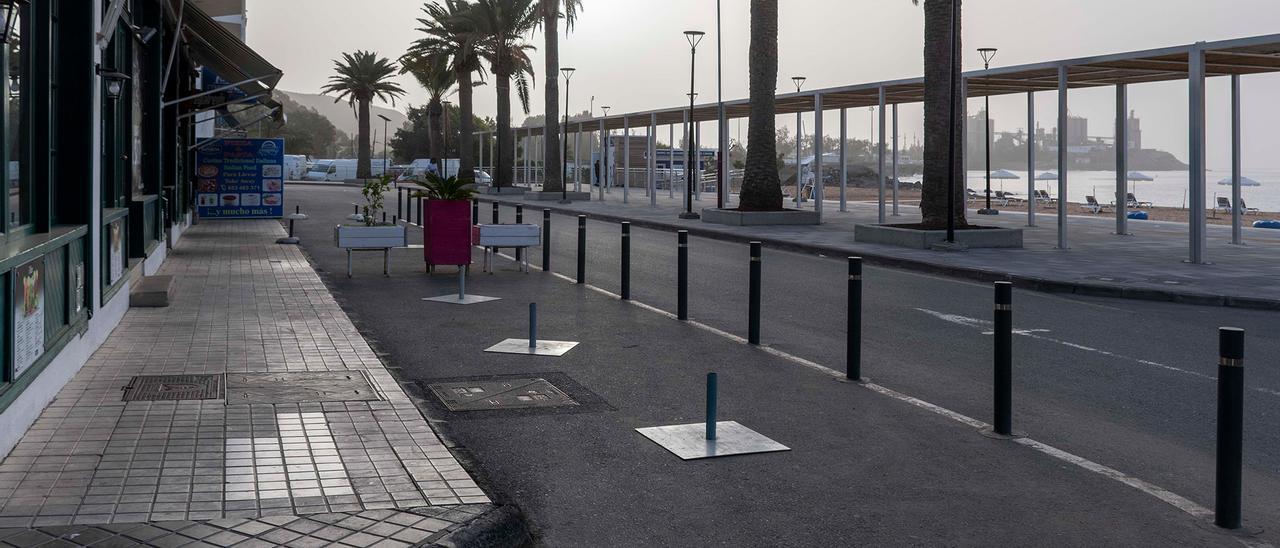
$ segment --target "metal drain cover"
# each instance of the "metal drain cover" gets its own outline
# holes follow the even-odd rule
[[[430,384],[429,388],[444,404],[451,411],[466,411],[577,406],[578,402],[543,378],[514,378],[510,379],[479,381],[458,381]]]
[[[164,401],[222,399],[223,374],[206,374],[204,375],[168,375],[136,376],[125,386],[122,401]]]
[[[303,372],[259,373],[227,373],[227,404],[254,403],[294,403],[381,400],[380,395],[373,387],[366,373],[362,371],[309,371]]]

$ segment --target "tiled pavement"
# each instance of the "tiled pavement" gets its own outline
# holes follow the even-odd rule
[[[191,537],[217,544],[236,537],[228,533],[212,541],[194,532],[233,530],[236,535],[282,531],[280,524],[326,523],[360,515],[358,522],[427,524],[417,542],[490,505],[487,497],[450,453],[331,296],[298,247],[273,244],[282,231],[278,223],[266,220],[206,222],[187,232],[160,272],[175,276],[175,292],[169,308],[131,309],[111,336],[53,402],[0,465],[0,528],[54,527],[39,534],[62,536],[60,526],[153,523],[156,528],[177,528],[183,523],[213,521],[181,529],[166,546]],[[382,398],[376,401],[244,403],[222,399],[123,402],[121,389],[136,375],[283,372],[298,371],[366,371]],[[348,527],[351,535],[372,534],[354,543],[417,535],[387,526],[374,533],[363,527]],[[414,515],[458,508],[449,519],[414,520]],[[129,534],[125,526],[111,525],[80,535]],[[31,546],[26,540],[4,542]]]

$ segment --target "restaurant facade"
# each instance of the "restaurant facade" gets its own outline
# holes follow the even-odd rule
[[[0,457],[6,455],[49,402],[106,339],[128,310],[130,290],[158,271],[184,230],[194,224],[194,158],[199,148],[236,133],[240,120],[279,120],[279,107],[270,97],[281,73],[247,47],[240,38],[190,0],[0,0],[0,14],[4,19],[2,148],[8,176],[8,199],[0,202],[0,334]]]

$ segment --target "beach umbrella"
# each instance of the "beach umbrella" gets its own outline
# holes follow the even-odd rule
[[[1154,177],[1138,171],[1129,171],[1127,174],[1127,180],[1135,183],[1130,189],[1130,193],[1136,193],[1136,182],[1149,182],[1154,181]]]
[[[1034,180],[1041,181],[1056,181],[1058,178],[1058,174],[1055,172],[1045,172],[1036,176]],[[1051,186],[1047,185],[1046,190],[1051,190]]]
[[[1003,180],[1016,180],[1021,179],[1019,175],[1008,170],[1001,169],[991,173],[991,179],[1001,180],[1000,187],[1000,191],[1004,193],[1003,184]]]
[[[1241,187],[1254,187],[1261,186],[1261,183],[1257,181],[1247,177],[1242,176],[1240,180]],[[1228,186],[1232,184],[1232,178],[1227,178],[1220,180],[1217,184],[1221,185]]]

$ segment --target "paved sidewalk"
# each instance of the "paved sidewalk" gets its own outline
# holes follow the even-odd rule
[[[132,308],[107,341],[45,411],[0,467],[0,528],[55,527],[42,531],[0,530],[2,541],[28,547],[45,536],[122,534],[142,543],[167,534],[166,546],[183,544],[224,532],[221,541],[259,539],[305,545],[340,540],[359,547],[394,538],[388,545],[404,545],[434,538],[491,510],[491,502],[440,440],[333,299],[298,247],[273,244],[283,232],[278,222],[262,221],[207,221],[189,231],[160,272],[175,276],[175,291],[169,308]],[[269,383],[257,392],[225,389],[233,399],[122,402],[122,390],[135,375],[217,374],[228,383],[249,373],[351,372],[356,379],[367,373],[379,398],[369,401],[313,401],[342,399],[323,387],[304,391],[287,380]],[[117,525],[147,522],[178,534]],[[292,524],[292,536],[279,530]]]
[[[600,202],[598,189],[592,193],[592,201],[561,205],[553,201],[526,201],[518,196],[480,196],[483,201],[497,198],[504,203],[523,203],[531,209],[547,208],[568,213],[584,213],[598,219],[623,220],[656,228],[687,229],[700,236],[742,241],[761,240],[772,246],[833,255],[856,254],[882,264],[986,280],[1011,279],[1025,289],[1218,305],[1280,309],[1280,232],[1276,230],[1245,228],[1245,246],[1231,245],[1229,227],[1209,225],[1206,258],[1211,264],[1195,265],[1184,262],[1188,254],[1187,225],[1155,221],[1129,221],[1130,236],[1114,235],[1114,216],[1068,213],[1069,250],[1056,249],[1056,215],[1046,209],[1037,210],[1036,227],[1026,227],[1026,213],[1003,212],[1000,216],[981,217],[970,211],[971,222],[1024,229],[1024,249],[974,249],[959,253],[910,249],[854,242],[853,225],[877,222],[876,202],[850,202],[848,212],[838,212],[838,202],[828,200],[824,205],[824,224],[819,226],[732,227],[676,218],[683,207],[679,193],[674,200],[659,190],[656,207],[651,207],[643,189],[633,189],[624,205],[620,188],[613,188]],[[919,223],[919,208],[903,206],[899,217],[889,217],[891,223]],[[706,192],[693,208],[715,207],[715,195]],[[491,216],[486,206],[481,212],[481,220],[487,222]],[[537,212],[527,218],[540,222]]]

